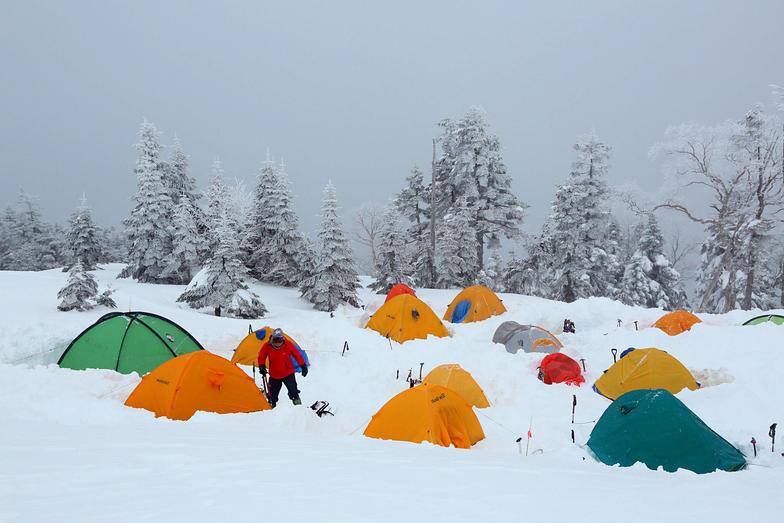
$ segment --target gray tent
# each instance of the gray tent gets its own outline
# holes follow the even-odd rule
[[[559,340],[553,335],[546,330],[540,327],[532,325],[522,325],[513,321],[506,321],[499,326],[493,337],[493,342],[504,344],[508,352],[513,354],[522,349],[524,352],[551,353],[558,352],[562,346]]]

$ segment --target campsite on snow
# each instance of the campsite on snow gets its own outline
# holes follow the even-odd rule
[[[768,0],[740,4],[687,2],[407,3],[132,2],[12,2],[0,17],[0,207],[0,523],[182,521],[361,522],[594,521],[626,523],[780,521],[784,512],[784,181],[784,86],[772,64],[780,63],[784,3]]]

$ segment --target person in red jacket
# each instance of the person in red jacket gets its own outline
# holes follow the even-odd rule
[[[258,359],[258,367],[262,375],[269,373],[269,403],[274,408],[277,403],[281,387],[285,384],[289,397],[295,405],[301,405],[295,374],[295,368],[292,358],[297,362],[301,369],[303,377],[307,376],[308,370],[304,359],[293,343],[286,339],[280,328],[274,330],[268,342],[263,345],[259,352]],[[266,364],[269,360],[269,370]]]

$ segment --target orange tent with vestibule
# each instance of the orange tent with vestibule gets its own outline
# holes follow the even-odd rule
[[[699,318],[690,312],[683,310],[678,310],[666,314],[657,320],[652,326],[658,328],[670,336],[675,336],[691,329],[696,324],[702,322]]]
[[[483,320],[495,315],[503,314],[506,310],[502,302],[494,292],[485,286],[479,285],[474,285],[464,289],[452,301],[442,319],[455,323],[465,323]]]
[[[417,295],[414,290],[406,284],[399,283],[392,286],[385,299],[385,303],[397,296],[403,294],[409,294],[415,296]]]
[[[438,445],[448,447],[453,445],[458,448],[469,448],[485,437],[480,423],[468,402],[455,391],[439,385],[424,383],[408,389],[389,400],[373,417],[364,432],[365,437],[421,443],[426,441]]]
[[[391,299],[375,312],[365,327],[374,330],[386,337],[401,343],[414,339],[425,339],[430,335],[441,337],[449,336],[447,329],[428,305],[411,294],[401,294]]]
[[[258,354],[261,348],[270,338],[274,328],[265,326],[254,331],[250,331],[246,337],[242,340],[235,350],[231,360],[233,363],[251,366],[257,365]],[[298,348],[300,346],[289,336],[284,331],[284,337]]]
[[[162,416],[177,420],[188,420],[198,411],[221,413],[244,413],[272,409],[256,385],[253,379],[233,363],[206,350],[202,350],[176,357],[167,361],[145,376],[124,403],[129,407],[142,408],[153,412],[157,417]]]
[[[434,385],[439,385],[451,389],[461,395],[470,404],[478,408],[485,408],[490,406],[489,402],[481,388],[470,373],[457,364],[443,364],[431,370],[422,382]]]

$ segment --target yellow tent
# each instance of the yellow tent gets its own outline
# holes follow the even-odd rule
[[[165,362],[144,377],[126,400],[125,405],[154,412],[156,417],[163,416],[177,420],[187,420],[197,411],[204,411],[220,413],[254,412],[271,408],[252,379],[236,365],[221,357],[204,350],[200,350],[171,359]]]
[[[495,293],[487,287],[479,285],[475,285],[466,288],[457,295],[450,304],[443,318],[452,323],[465,323],[483,320],[495,315],[499,315],[507,311],[501,301]]]
[[[674,336],[691,329],[693,325],[702,322],[699,318],[690,312],[683,310],[678,310],[666,314],[656,321],[653,326],[660,329],[670,336]]]
[[[269,340],[274,328],[266,326],[251,332],[243,339],[235,350],[231,360],[233,363],[251,366],[257,364],[258,354],[263,344]],[[297,347],[298,345],[294,340],[284,333],[284,337]]]
[[[489,402],[481,388],[470,373],[457,364],[444,364],[433,369],[424,379],[424,383],[446,387],[456,392],[472,405],[478,408],[485,408],[490,406]]]
[[[407,294],[401,294],[391,299],[375,312],[365,327],[376,331],[385,336],[401,343],[413,339],[424,339],[431,335],[444,338],[450,334],[429,306],[415,296]]]
[[[468,402],[456,392],[442,386],[424,383],[398,394],[386,403],[373,417],[364,432],[366,437],[420,443],[424,441],[447,447],[453,445],[458,448],[468,448],[484,438],[484,433],[476,416]]]
[[[614,400],[630,391],[642,389],[665,389],[675,395],[685,388],[696,390],[699,386],[687,368],[674,357],[664,351],[654,348],[647,348],[628,351],[596,381],[593,388],[598,393],[610,399]]]

